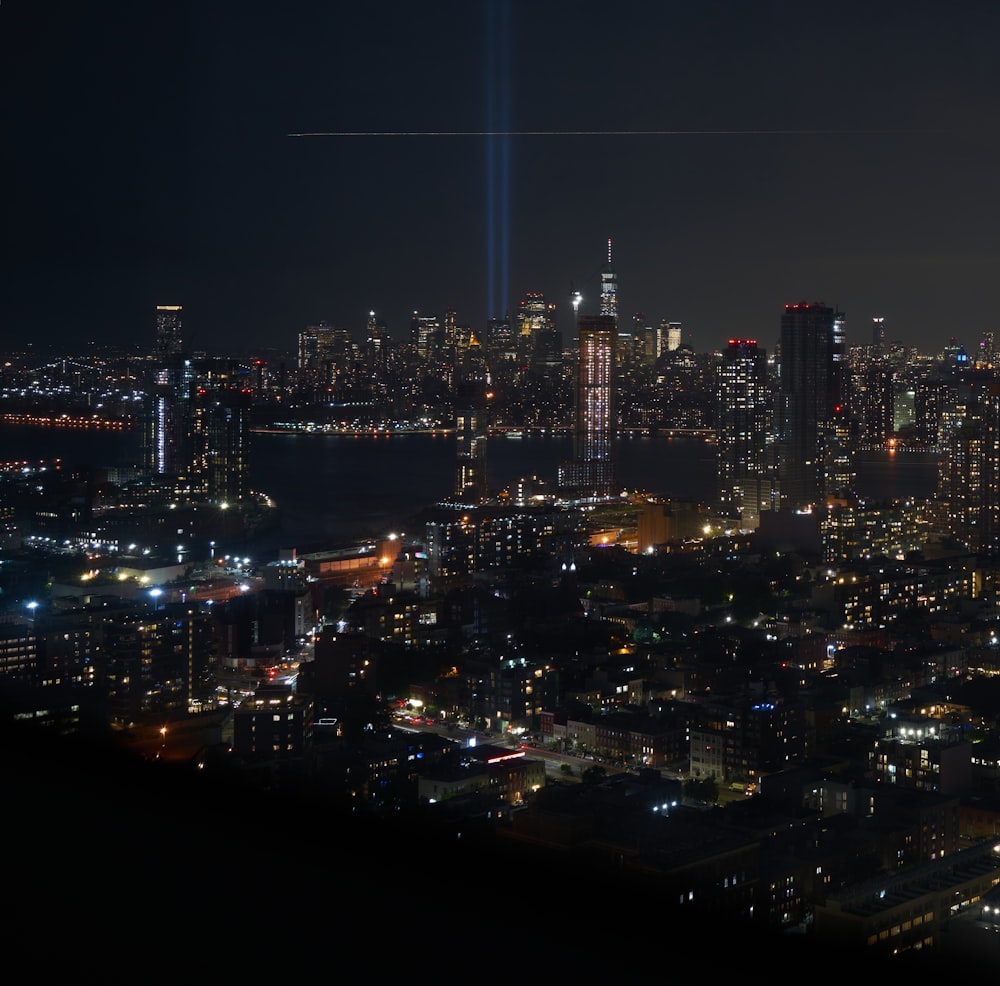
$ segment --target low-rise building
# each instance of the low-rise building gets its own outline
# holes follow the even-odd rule
[[[982,898],[1000,885],[1000,848],[993,839],[953,854],[894,874],[879,876],[834,893],[813,908],[816,939],[832,946],[841,945],[852,948],[867,946],[874,953],[897,955],[916,950],[940,951],[944,934],[951,920],[967,909],[978,905]]]
[[[311,697],[295,692],[291,686],[282,684],[261,686],[251,698],[246,699],[233,712],[233,753],[249,761],[290,761],[304,758],[312,748],[314,706]]]

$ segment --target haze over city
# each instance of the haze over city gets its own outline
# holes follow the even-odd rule
[[[4,4],[5,123],[11,155],[2,318],[7,345],[30,341],[71,349],[91,342],[145,345],[155,304],[182,304],[191,347],[213,351],[291,347],[303,326],[325,320],[361,336],[370,309],[401,339],[413,312],[453,311],[476,330],[533,291],[556,303],[561,330],[570,328],[570,290],[583,292],[582,310],[596,310],[597,276],[613,238],[622,313],[683,323],[686,343],[706,352],[737,333],[773,347],[784,303],[822,300],[846,313],[849,339],[868,339],[872,316],[885,317],[887,337],[934,353],[954,337],[971,349],[990,329],[997,201],[997,6],[987,2],[807,5],[791,3],[440,3],[428,5],[104,4],[98,13],[78,4]]]

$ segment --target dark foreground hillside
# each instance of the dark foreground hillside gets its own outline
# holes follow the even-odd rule
[[[308,797],[271,795],[164,769],[99,746],[45,742],[25,748],[25,734],[5,737],[0,769],[3,790],[7,908],[14,916],[6,928],[7,957],[15,966],[84,981],[122,982],[179,977],[196,982],[243,973],[410,980],[413,975],[490,981],[531,975],[532,970],[618,977],[628,982],[700,983],[721,975],[757,980],[778,975],[812,977],[831,956],[808,938],[773,937],[707,920],[683,927],[665,918],[650,888],[619,876],[571,870],[549,851],[526,850],[484,838],[457,838],[453,831],[420,819],[349,814]],[[837,952],[838,970],[855,958],[868,975],[876,968],[975,974],[974,963],[956,965],[936,956],[882,963]]]

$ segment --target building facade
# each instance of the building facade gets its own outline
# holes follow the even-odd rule
[[[167,357],[177,355],[182,352],[182,307],[175,305],[161,305],[156,307],[156,323],[155,346],[154,352],[157,357]]]
[[[582,499],[604,498],[614,493],[613,438],[615,379],[615,349],[617,338],[617,319],[608,313],[594,316],[581,316],[578,325],[578,353],[574,459],[559,468],[559,488],[567,494]]]
[[[760,511],[771,508],[772,397],[769,385],[765,350],[758,348],[756,340],[730,339],[718,370],[716,444],[718,472],[718,507],[722,515],[742,518],[744,528],[756,529]]]
[[[827,494],[836,490],[850,472],[849,423],[846,389],[844,315],[825,304],[801,302],[787,305],[781,318],[778,407],[778,470],[781,505],[793,509],[804,509],[823,502]]]

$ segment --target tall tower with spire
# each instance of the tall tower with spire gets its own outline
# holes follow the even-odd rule
[[[609,236],[607,243],[607,263],[601,274],[601,289],[599,315],[614,317],[617,324],[618,311],[617,286],[617,276],[612,263],[612,241]]]
[[[579,315],[577,311],[580,295],[574,295],[577,340],[574,460],[560,465],[558,472],[558,486],[564,495],[577,499],[602,499],[613,495],[615,483],[613,453],[616,383],[616,354],[618,334],[617,303],[617,282],[612,264],[611,243],[608,239],[608,263],[601,275],[600,311],[598,315]]]

